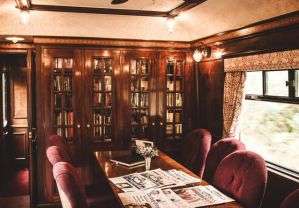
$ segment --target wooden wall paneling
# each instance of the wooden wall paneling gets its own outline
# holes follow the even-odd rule
[[[198,127],[202,128],[206,128],[210,131],[213,136],[214,141],[216,141],[222,137],[222,123],[223,115],[222,111],[223,107],[223,93],[224,81],[223,60],[219,59],[220,60],[209,61],[200,63],[198,68],[199,72],[199,79],[198,77],[199,85],[199,104],[198,108],[199,114],[198,123]]]
[[[195,64],[192,57],[193,53],[189,51],[186,55],[185,77],[184,90],[185,94],[184,101],[184,107],[185,111],[184,116],[185,123],[184,130],[185,134],[187,134],[193,130],[195,126],[196,120],[196,94],[195,71],[194,66]]]
[[[45,53],[44,49],[40,46],[37,46],[36,51],[37,51],[36,62],[36,88],[35,86],[36,94],[36,104],[35,109],[38,113],[36,114],[37,126],[36,124],[37,130],[36,132],[37,136],[37,157],[39,158],[37,161],[37,167],[39,167],[37,170],[37,199],[38,197],[37,203],[43,203],[51,200],[49,195],[47,185],[49,184],[49,180],[53,177],[46,173],[48,169],[49,171],[50,165],[46,158],[45,149],[46,151],[46,137],[49,133],[46,132],[46,126],[49,126],[49,121],[45,119],[46,112],[49,113],[50,109],[44,103],[46,98],[48,100],[48,89],[49,85],[46,78],[47,74],[46,71],[46,67],[49,61],[49,57]]]
[[[27,137],[27,128],[14,128],[13,132],[10,139],[12,140],[10,141],[13,148],[13,151],[14,159],[18,161],[19,160],[26,160],[28,145],[27,147],[28,142]]]

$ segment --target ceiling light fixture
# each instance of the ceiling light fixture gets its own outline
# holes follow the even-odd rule
[[[111,4],[116,5],[117,4],[121,4],[126,2],[129,0],[112,0]]]
[[[24,41],[25,39],[21,37],[6,37],[5,39],[14,43],[14,44],[21,41]]]

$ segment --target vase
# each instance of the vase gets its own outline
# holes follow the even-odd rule
[[[145,167],[146,171],[150,170],[151,162],[151,157],[145,157]]]

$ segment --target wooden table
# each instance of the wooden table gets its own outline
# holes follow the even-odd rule
[[[143,166],[131,169],[111,162],[110,159],[112,158],[124,156],[129,154],[129,151],[95,151],[94,154],[96,160],[99,166],[100,171],[104,174],[107,180],[113,177],[117,177],[137,172],[141,172],[145,171],[145,167]],[[161,151],[159,151],[159,156],[153,159],[151,163],[151,169],[155,169],[160,168],[163,170],[175,169],[183,171],[188,174],[194,177],[199,178],[198,176],[171,158]],[[243,208],[240,204],[236,202],[232,202],[219,205],[209,206],[215,208]],[[109,182],[110,185],[116,198],[122,207],[121,202],[117,194],[124,192]],[[202,180],[201,182],[193,185],[208,185],[207,181]]]

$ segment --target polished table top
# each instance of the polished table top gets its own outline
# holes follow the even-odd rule
[[[95,151],[94,154],[96,160],[99,166],[101,172],[108,178],[117,177],[137,172],[142,172],[146,170],[144,166],[133,168],[128,168],[121,165],[117,165],[109,160],[112,158],[124,156],[129,154],[129,151],[122,150],[124,151]],[[152,159],[151,165],[151,169],[155,169],[159,168],[163,170],[175,169],[183,171],[190,175],[194,177],[199,178],[198,176],[186,168],[182,165],[171,158],[161,151],[159,151],[159,156]],[[242,208],[242,206],[236,202],[227,203],[218,205],[210,206],[208,207],[219,208]],[[121,203],[118,197],[118,193],[124,192],[118,188],[111,183],[110,184],[114,194],[119,201]],[[201,182],[193,185],[208,185],[207,181],[202,180]]]

